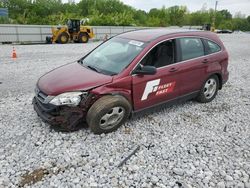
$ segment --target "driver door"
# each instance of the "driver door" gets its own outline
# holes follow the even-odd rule
[[[175,54],[175,40],[170,40],[161,43],[156,46],[150,50],[147,54],[141,61],[138,67],[136,68],[140,68],[140,66],[145,66],[147,65],[156,67],[157,71],[154,75],[150,75],[136,74],[132,75],[132,87],[134,106],[134,110],[137,111],[177,98],[180,92],[181,84],[180,80],[178,76],[179,74],[178,70],[180,65],[175,64],[176,60]]]

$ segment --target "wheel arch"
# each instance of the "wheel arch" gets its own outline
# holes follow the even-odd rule
[[[115,91],[117,92],[112,92],[100,94],[93,94],[97,96],[95,98],[94,100],[90,106],[89,105],[89,109],[96,101],[105,96],[118,96],[122,97],[130,104],[131,108],[131,112],[134,110],[133,105],[133,104],[130,94],[125,92],[121,92]]]
[[[88,111],[86,116],[86,120],[92,132],[96,134],[107,133],[111,132],[119,128],[126,120],[130,115],[132,110],[131,106],[129,102],[126,98],[121,95],[118,95],[107,94],[103,95],[99,95],[98,98],[93,104]],[[109,111],[115,107],[122,107],[123,111],[121,118],[116,116],[118,112],[116,112],[115,116],[108,116],[108,118],[104,119],[103,125],[104,123],[104,126],[106,121],[110,125],[112,125],[113,126],[109,128],[101,127],[101,123],[102,117],[107,116],[104,114],[110,114]],[[109,121],[110,117],[112,121],[110,123]],[[119,96],[120,97],[115,97],[115,96]],[[113,113],[111,110],[111,114]]]
[[[70,35],[68,31],[66,30],[65,30],[58,32],[56,39],[57,38],[58,40],[58,37],[65,33],[66,34],[67,34],[69,38],[70,36]]]
[[[214,74],[218,77],[219,83],[219,89],[222,89],[223,82],[222,81],[222,75],[220,73],[216,73]]]
[[[87,34],[89,38],[89,35],[87,31],[79,31],[78,34],[79,37],[81,33],[82,34]]]
[[[133,108],[133,106],[131,98],[129,97],[130,96],[123,92],[112,92],[110,93],[106,93],[99,96],[98,99],[102,97],[110,95],[111,96],[118,96],[122,97],[126,100],[128,101],[131,106],[132,110]]]
[[[212,72],[214,73],[210,73],[208,77],[206,78],[204,82],[210,77],[214,75],[217,76],[217,77],[219,81],[219,89],[222,89],[223,84],[222,77],[221,73],[217,72]]]
[[[58,42],[60,36],[64,34],[66,34],[68,38],[69,41],[70,39],[70,35],[68,31],[66,30],[62,30],[64,31],[59,32],[54,40]]]
[[[214,75],[218,77],[219,83],[219,89],[222,89],[222,85],[223,85],[222,81],[222,77],[221,73],[217,73],[219,72],[215,73],[214,73],[209,76],[209,77]]]
[[[126,94],[121,92],[113,92],[115,93],[110,93],[110,95],[115,96],[120,96],[124,98],[128,101],[131,106],[131,109],[133,109],[133,106],[131,98],[130,99],[129,95]]]

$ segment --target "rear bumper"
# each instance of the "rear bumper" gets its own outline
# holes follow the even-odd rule
[[[53,126],[59,126],[66,130],[73,130],[78,126],[80,122],[82,122],[85,116],[85,113],[78,107],[66,107],[68,106],[59,107],[54,105],[41,103],[36,97],[34,97],[32,103],[33,103],[34,109],[39,117],[41,118],[43,122],[47,123]]]

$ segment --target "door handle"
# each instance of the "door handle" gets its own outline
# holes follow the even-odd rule
[[[209,62],[208,59],[205,59],[201,62],[205,64]]]
[[[169,68],[169,72],[176,72],[178,69],[174,67],[170,69]]]

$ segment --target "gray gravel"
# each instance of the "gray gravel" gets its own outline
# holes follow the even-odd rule
[[[250,127],[249,123],[250,107],[250,35],[243,34],[233,35],[220,35],[230,53],[230,79],[213,102],[206,104],[201,104],[191,101],[136,118],[130,120],[116,132],[110,134],[94,135],[87,128],[71,133],[56,132],[38,118],[31,104],[35,83],[42,74],[54,68],[77,59],[94,47],[99,43],[80,44],[16,46],[18,58],[14,61],[10,58],[12,46],[6,45],[0,45],[0,187],[15,187],[19,186],[32,187],[163,187],[214,187],[223,188],[227,187],[250,188]],[[118,168],[117,166],[138,144],[141,148],[124,164]]]

